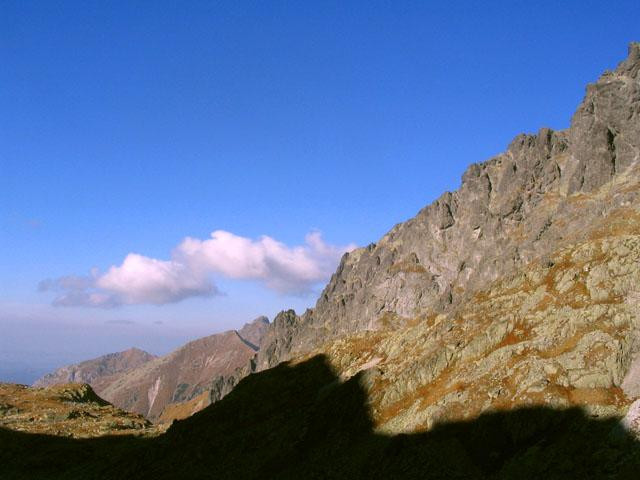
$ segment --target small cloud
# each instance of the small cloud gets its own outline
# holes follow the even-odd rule
[[[58,279],[46,279],[38,283],[38,291],[44,292],[45,291],[80,291],[85,290],[91,287],[95,279],[88,276],[76,276],[70,275],[57,278]]]
[[[311,232],[306,236],[304,245],[290,247],[268,236],[263,236],[255,240],[219,230],[213,232],[209,238],[204,240],[187,237],[174,250],[170,260],[162,260],[148,257],[135,253],[128,254],[120,265],[112,266],[102,275],[94,268],[89,276],[65,276],[40,282],[38,289],[42,291],[54,291],[59,293],[52,303],[57,306],[85,306],[110,308],[122,305],[151,304],[159,305],[177,302],[190,297],[209,297],[222,294],[214,284],[211,277],[217,275],[233,279],[260,281],[268,288],[282,294],[303,295],[310,293],[316,285],[327,280],[335,269],[342,255],[355,248],[355,245],[339,246],[327,244],[319,232]]]
[[[158,325],[163,325],[164,323],[164,322],[160,320],[157,320],[153,322],[153,324]]]
[[[130,325],[135,324],[135,322],[131,320],[125,319],[112,319],[114,320],[109,320],[105,321],[105,324],[118,325]]]

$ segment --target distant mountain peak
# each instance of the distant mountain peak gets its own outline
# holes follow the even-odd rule
[[[156,356],[135,347],[123,351],[108,354],[76,364],[68,365],[42,377],[33,383],[33,387],[43,387],[51,385],[70,383],[85,383],[92,384],[93,388],[100,391],[101,383],[102,379],[109,376],[126,372],[156,358]]]
[[[241,329],[237,331],[241,338],[248,343],[256,352],[260,347],[262,340],[270,325],[268,317],[264,316],[260,316],[250,322],[245,324]]]

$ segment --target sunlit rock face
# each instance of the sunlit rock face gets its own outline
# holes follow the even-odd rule
[[[504,154],[468,168],[457,191],[447,192],[413,218],[396,226],[377,243],[347,254],[314,308],[299,316],[292,311],[282,312],[274,321],[257,356],[257,369],[264,369],[283,361],[324,352],[345,380],[362,370],[376,428],[393,433],[428,429],[445,421],[471,418],[488,411],[536,405],[564,408],[579,406],[595,416],[622,417],[640,394],[640,311],[640,197],[640,44],[631,44],[628,58],[589,87],[567,131],[540,130],[537,134],[516,136]],[[626,426],[638,423],[627,418]]]
[[[411,219],[397,225],[376,243],[346,254],[314,308],[299,316],[284,311],[274,322],[264,341],[257,360],[258,369],[266,368],[345,334],[401,326],[421,316],[455,311],[492,283],[566,246],[587,240],[593,225],[622,208],[635,211],[638,193],[635,183],[640,152],[640,45],[631,44],[628,57],[612,72],[607,72],[595,83],[590,85],[567,130],[555,131],[544,128],[534,135],[517,135],[505,152],[483,163],[471,165],[464,174],[459,190],[446,193]]]
[[[281,312],[267,330],[253,364],[217,381],[222,385],[206,399],[198,398],[181,408],[190,411],[194,404],[219,400],[241,377],[291,359],[298,362],[317,354],[325,354],[344,381],[360,372],[375,428],[388,433],[428,430],[443,422],[470,419],[489,411],[540,405],[560,409],[578,406],[596,417],[623,417],[634,400],[640,396],[639,322],[640,208],[640,45],[632,45],[627,59],[587,88],[586,96],[573,117],[569,130],[557,132],[543,128],[535,135],[516,136],[504,154],[468,168],[457,191],[446,193],[406,222],[397,225],[377,243],[347,254],[314,307],[300,316],[290,310]],[[634,426],[637,422],[628,419],[624,425]]]

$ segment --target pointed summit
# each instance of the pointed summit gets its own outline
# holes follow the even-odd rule
[[[261,342],[269,327],[269,319],[265,316],[259,316],[251,322],[244,325],[238,332],[241,338],[252,345],[257,350],[259,349]]]

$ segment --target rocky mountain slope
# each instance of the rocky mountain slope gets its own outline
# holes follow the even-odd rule
[[[142,416],[120,410],[97,396],[88,384],[63,384],[42,388],[32,388],[22,385],[6,384],[0,383],[0,427],[22,432],[62,436],[74,438],[88,438],[106,435],[119,435],[126,434],[147,435],[155,434],[160,431]]]
[[[565,131],[540,130],[538,134],[517,136],[505,152],[483,163],[471,165],[463,175],[461,188],[454,192],[447,192],[408,221],[397,225],[378,242],[346,254],[314,307],[299,317],[288,311],[275,319],[258,355],[258,369],[267,368],[320,345],[328,339],[355,332],[378,330],[387,323],[402,325],[427,312],[452,311],[489,283],[572,242],[581,241],[592,223],[636,198],[636,191],[620,189],[615,196],[603,196],[604,192],[631,172],[640,159],[640,44],[631,44],[628,57],[613,71],[608,71],[595,83],[588,86],[585,98],[573,116],[570,127]]]
[[[246,324],[238,331],[228,331],[192,341],[163,357],[156,357],[135,348],[62,368],[51,374],[46,375],[33,384],[37,387],[73,382],[87,382],[102,397],[120,408],[141,414],[154,421],[161,419],[167,422],[190,415],[208,405],[230,391],[236,383],[234,379],[247,370],[269,325],[268,319],[262,316]],[[169,411],[162,414],[167,406]],[[179,404],[177,408],[172,404]]]
[[[157,420],[169,404],[188,401],[199,397],[189,414],[210,404],[206,392],[219,388],[216,382],[246,366],[256,353],[257,347],[251,342],[245,339],[236,331],[229,331],[194,340],[164,357],[157,358],[119,376],[112,377],[101,393],[104,398],[123,409],[139,413],[152,420]],[[265,318],[261,317],[243,327],[245,332],[254,333],[251,337],[254,342],[260,343],[259,332],[264,329]],[[163,417],[166,422],[184,415],[167,413]]]
[[[63,367],[53,372],[42,377],[34,382],[33,387],[44,387],[57,384],[76,383],[86,383],[91,384],[93,390],[99,393],[112,381],[111,376],[124,373],[140,366],[147,362],[156,358],[155,356],[136,348],[132,348],[125,351],[108,354],[103,356],[76,364]]]
[[[592,240],[596,224],[632,222],[638,201],[638,164],[640,160],[640,44],[631,44],[627,58],[613,72],[607,72],[594,84],[588,86],[586,96],[573,117],[569,130],[555,132],[544,128],[536,135],[520,135],[513,140],[506,152],[486,162],[470,166],[463,176],[460,189],[443,195],[408,221],[397,225],[376,244],[346,254],[314,308],[299,316],[292,310],[281,312],[268,329],[254,363],[217,382],[232,385],[251,371],[267,369],[283,361],[313,352],[329,351],[350,335],[374,340],[384,332],[393,332],[411,325],[427,326],[422,320],[441,314],[454,318],[462,309],[476,309],[477,295],[492,283],[547,262],[563,248]],[[209,393],[207,402],[219,400],[230,388]],[[628,342],[635,343],[630,333],[625,337]],[[585,309],[596,308],[594,303],[585,305]],[[187,405],[178,409],[191,410]]]
[[[256,352],[234,330],[206,337],[190,342],[166,356],[154,360],[117,378],[102,391],[103,397],[121,408],[141,414],[150,419],[158,418],[167,404],[191,399],[204,391],[213,379],[221,375],[230,374],[240,367],[245,365]]]
[[[639,344],[638,287],[640,283],[640,202],[632,206],[622,207],[595,223],[587,240],[560,249],[546,258],[493,283],[451,312],[429,315],[404,328],[351,335],[320,348],[344,379],[361,372],[374,424],[381,431],[391,433],[428,430],[437,424],[472,419],[487,411],[508,410],[535,405],[560,409],[580,407],[594,418],[624,417],[634,402],[628,422],[635,422],[640,401],[637,352]],[[640,171],[634,171],[634,181],[623,184],[640,192]]]
[[[258,350],[262,342],[264,336],[268,330],[270,324],[268,318],[265,316],[260,316],[253,321],[244,325],[238,332],[241,338],[250,344],[254,348]]]

